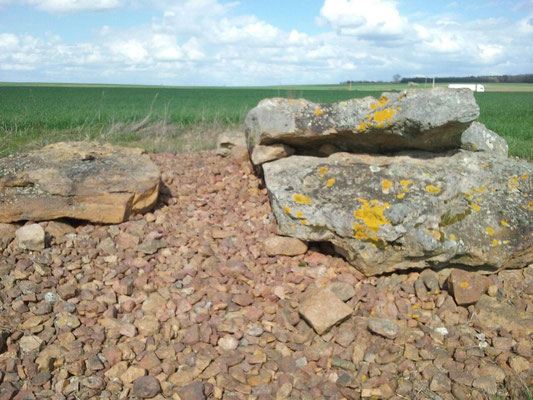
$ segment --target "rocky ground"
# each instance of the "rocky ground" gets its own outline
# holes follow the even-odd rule
[[[251,166],[205,152],[192,154],[156,154],[151,157],[162,168],[164,184],[157,210],[118,225],[42,223],[50,243],[44,251],[22,250],[9,227],[2,226],[0,269],[0,399],[169,398],[187,400],[211,399],[349,399],[370,398],[413,399],[528,399],[527,388],[533,387],[533,300],[533,267],[492,274],[487,280],[458,272],[414,272],[366,278],[324,246],[313,245],[303,256],[267,256],[263,242],[277,231],[262,182],[252,174]],[[332,313],[317,312],[321,306]]]

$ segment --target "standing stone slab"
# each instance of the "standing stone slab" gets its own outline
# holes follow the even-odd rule
[[[506,141],[496,133],[488,129],[481,123],[477,122],[473,122],[468,129],[464,131],[461,137],[461,148],[471,151],[484,151],[489,152],[497,156],[507,157],[508,153],[508,145]]]
[[[360,271],[368,275],[412,268],[440,267],[455,264],[492,269],[524,266],[533,262],[533,165],[523,160],[491,157],[490,153],[458,151],[454,154],[438,155],[420,152],[407,153],[393,157],[336,153],[327,158],[295,156],[263,164],[266,185],[281,234],[307,241],[329,241]]]
[[[255,145],[269,145],[275,143],[283,143],[295,147],[298,153],[307,152],[315,152],[324,144],[334,145],[342,151],[355,152],[370,152],[399,151],[407,149],[419,149],[433,151],[461,147],[461,135],[479,115],[479,110],[472,92],[467,89],[458,90],[439,87],[427,90],[409,90],[398,93],[384,93],[380,99],[368,97],[329,104],[318,104],[302,99],[298,100],[275,98],[262,100],[258,105],[248,113],[245,121],[248,147],[251,153]]]
[[[75,142],[49,145],[40,150],[7,158],[0,159],[0,222],[11,222],[23,220],[41,221],[65,217],[86,220],[98,223],[118,223],[127,219],[131,213],[145,211],[151,208],[157,200],[160,180],[160,170],[141,150],[94,143]]]

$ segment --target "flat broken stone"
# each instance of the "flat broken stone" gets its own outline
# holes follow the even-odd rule
[[[306,243],[298,239],[289,237],[281,236],[274,236],[264,239],[264,245],[266,253],[270,256],[280,255],[293,256],[303,254],[307,251],[308,247]]]
[[[397,325],[392,321],[385,318],[370,318],[368,325],[368,329],[372,332],[386,338],[393,339],[397,336],[399,329],[398,325]]]
[[[434,151],[461,147],[461,135],[479,115],[479,109],[471,90],[457,90],[438,87],[426,90],[415,89],[394,93],[383,93],[380,99],[369,97],[344,101],[331,104],[320,104],[301,99],[297,100],[277,98],[265,99],[249,112],[245,120],[248,147],[250,151],[257,145],[266,145],[281,143],[311,151],[318,149],[325,144],[334,145],[342,151],[369,152],[398,151],[409,149],[420,149]]]
[[[503,329],[510,331],[516,330],[519,331],[523,331],[527,334],[533,333],[533,315],[529,314],[522,315],[510,304],[498,301],[496,298],[489,297],[488,295],[482,295],[476,304],[475,307],[478,318],[482,324],[494,330]]]
[[[149,210],[155,203],[158,196],[160,177],[159,168],[141,150],[94,143],[79,142],[67,143],[62,142],[47,146],[40,150],[0,159],[0,222],[12,222],[24,220],[41,221],[66,217],[100,223],[119,223],[127,220],[130,214]]]
[[[352,309],[338,298],[335,294],[325,289],[321,289],[309,294],[301,303],[299,307],[299,312],[302,316],[315,330],[320,335],[326,333],[335,325],[351,315]]]

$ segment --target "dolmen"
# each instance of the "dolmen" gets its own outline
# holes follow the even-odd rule
[[[479,108],[471,91],[467,89],[432,88],[408,90],[396,93],[385,93],[378,99],[368,97],[329,104],[317,104],[309,101],[277,98],[263,100],[246,116],[246,142],[253,163],[262,170],[271,203],[281,234],[305,241],[329,242],[357,269],[368,276],[400,270],[460,266],[491,271],[525,266],[533,262],[533,165],[525,160],[508,157],[508,147],[504,139],[478,122]]]
[[[8,223],[20,221],[39,221],[56,219],[64,217],[100,223],[119,223],[128,219],[131,214],[147,211],[154,206],[158,198],[160,179],[160,170],[142,150],[88,142],[61,143],[51,144],[39,150],[0,159],[0,223]]]

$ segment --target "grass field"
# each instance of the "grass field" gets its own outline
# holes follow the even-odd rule
[[[353,85],[350,92],[347,85],[318,85],[244,88],[207,88],[139,86],[87,85],[0,84],[0,156],[62,140],[105,140],[117,144],[142,147],[150,151],[192,151],[214,147],[215,135],[226,129],[241,128],[246,113],[262,99],[267,97],[304,98],[318,102],[332,102],[356,97],[379,96],[383,90],[403,89],[408,85],[396,84],[375,84]],[[493,92],[475,93],[481,109],[480,121],[506,138],[514,155],[533,159],[533,91],[509,92],[513,87],[502,86]]]

